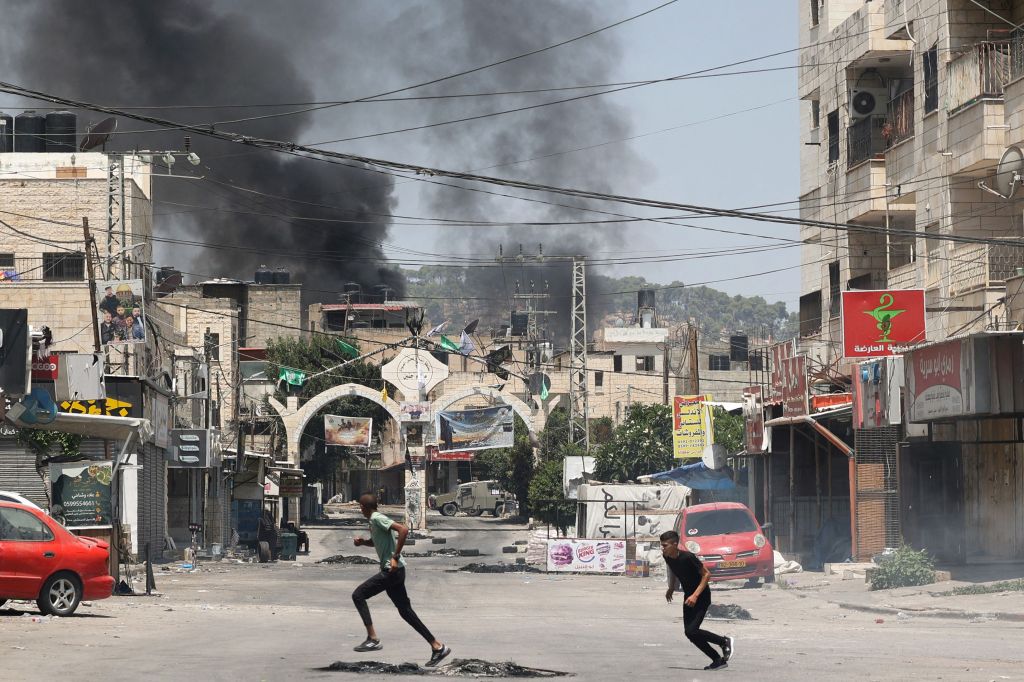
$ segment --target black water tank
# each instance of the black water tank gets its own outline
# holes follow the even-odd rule
[[[31,152],[40,153],[46,151],[45,134],[45,117],[32,110],[22,112],[15,117],[15,152]]]
[[[0,153],[14,152],[14,119],[10,114],[4,113],[0,113],[0,142]]]
[[[764,357],[759,350],[749,355],[749,367],[750,371],[765,371],[764,362]]]
[[[57,111],[48,113],[45,117],[45,152],[75,152],[77,147],[76,139],[77,135],[77,115],[68,111]]]
[[[254,280],[256,284],[272,284],[274,281],[274,272],[265,265],[261,264],[255,272]]]
[[[656,292],[652,289],[642,289],[638,291],[638,308],[655,308]]]
[[[730,336],[730,351],[729,356],[731,361],[740,362],[746,362],[748,359],[748,338],[746,334],[734,335]]]
[[[511,334],[514,336],[526,336],[528,327],[529,314],[524,312],[511,312]]]
[[[279,268],[274,271],[273,276],[273,284],[290,284],[290,271],[284,268]]]

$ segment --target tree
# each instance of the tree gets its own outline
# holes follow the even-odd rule
[[[598,480],[625,481],[671,468],[673,463],[671,407],[665,405],[635,403],[627,408],[626,418],[613,432],[611,440],[597,449],[595,475]]]
[[[714,423],[713,427],[715,443],[723,445],[730,456],[743,449],[745,424],[742,414],[732,414],[717,405],[714,409]]]

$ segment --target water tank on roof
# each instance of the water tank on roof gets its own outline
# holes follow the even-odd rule
[[[729,356],[731,361],[738,362],[743,362],[748,361],[748,336],[745,334],[730,335],[730,352]]]
[[[77,122],[77,114],[67,111],[57,111],[48,113],[45,117],[45,152],[76,152]]]
[[[511,332],[512,336],[526,336],[528,327],[529,314],[525,312],[512,312],[510,321],[511,325]]]
[[[273,284],[290,284],[290,271],[284,268],[277,268],[273,274]]]
[[[654,289],[642,289],[638,291],[638,307],[642,309],[647,308],[655,309],[656,293]]]
[[[265,265],[261,264],[255,272],[254,280],[256,284],[272,284],[274,281],[274,272]]]
[[[9,114],[0,112],[0,153],[14,152],[14,118]]]
[[[15,152],[33,152],[38,153],[46,151],[45,134],[45,117],[32,110],[22,112],[15,117]]]

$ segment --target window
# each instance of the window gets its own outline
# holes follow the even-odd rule
[[[13,253],[0,253],[0,268],[13,268],[15,262]]]
[[[830,307],[829,311],[831,319],[839,316],[840,302],[840,265],[839,261],[834,261],[828,264]]]
[[[937,46],[934,45],[924,53],[923,65],[924,77],[924,110],[926,114],[938,109],[938,79],[937,56]]]
[[[595,387],[603,387],[603,379],[604,371],[595,371]]]
[[[730,362],[730,356],[725,354],[712,354],[708,356],[708,369],[711,371],[728,371],[731,369]]]
[[[51,541],[55,538],[52,533],[44,523],[32,514],[21,509],[9,508],[0,508],[0,540],[9,541],[25,541],[36,542]]]
[[[839,112],[836,110],[829,113],[827,117],[828,137],[828,159],[829,163],[833,163],[838,162],[840,153],[839,140]]]
[[[800,335],[803,337],[811,336],[819,332],[821,328],[822,298],[821,291],[819,290],[800,297],[799,306],[799,321]]]
[[[43,253],[43,281],[73,281],[85,279],[85,256],[81,253],[62,252],[58,253]]]
[[[819,23],[819,4],[820,0],[809,0],[810,4],[810,9],[811,27],[816,27]]]
[[[820,102],[817,98],[810,101],[811,107],[811,129],[816,131],[820,126]]]
[[[654,371],[654,356],[636,356],[635,360],[636,372],[650,372]]]
[[[622,356],[617,354],[613,356],[613,372],[622,372]]]
[[[209,333],[210,355],[211,360],[216,361],[220,360],[220,333]]]

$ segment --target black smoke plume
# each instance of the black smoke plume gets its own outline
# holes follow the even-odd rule
[[[8,72],[21,84],[83,100],[119,106],[157,106],[145,113],[188,123],[223,121],[275,113],[300,107],[189,109],[180,105],[247,104],[306,102],[316,99],[314,83],[296,59],[312,46],[336,39],[337,17],[325,6],[323,17],[309,16],[301,35],[277,30],[271,13],[281,4],[263,0],[238,4],[190,0],[171,2],[49,0],[10,7],[5,35]],[[180,157],[174,173],[193,172],[208,180],[155,179],[155,236],[222,244],[237,248],[193,248],[156,242],[157,259],[196,274],[250,279],[259,264],[290,268],[294,280],[305,283],[308,300],[336,301],[345,281],[357,281],[367,291],[384,284],[400,297],[404,292],[404,277],[387,267],[379,242],[386,236],[393,203],[391,179],[359,170],[246,149],[207,138],[193,137],[192,146],[204,165],[194,169]],[[173,131],[152,131],[152,126],[120,119],[118,133],[106,147],[111,151],[183,149],[183,134]],[[219,125],[223,129],[285,140],[301,140],[312,122],[310,113]],[[284,201],[226,187],[234,185],[295,200]],[[79,111],[81,125],[103,116]],[[288,2],[294,16],[304,14],[303,8]]]

